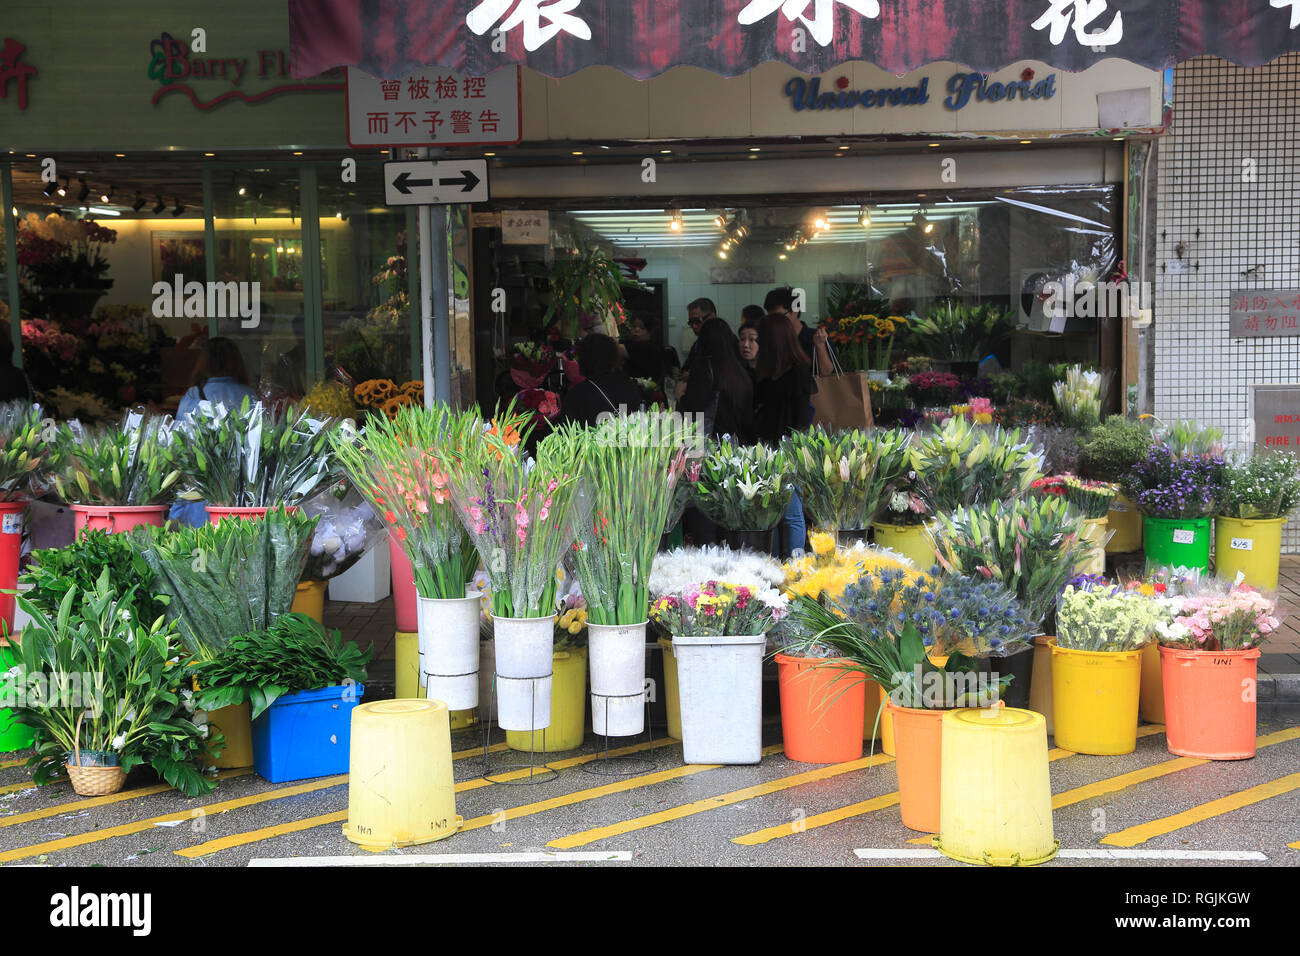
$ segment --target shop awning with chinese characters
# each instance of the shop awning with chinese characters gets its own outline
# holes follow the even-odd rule
[[[1064,71],[1080,71],[1109,56],[1157,69],[1206,53],[1255,67],[1300,48],[1300,0],[289,0],[293,75],[306,78],[341,65],[355,66],[382,78],[401,77],[419,67],[435,66],[482,76],[504,65],[521,64],[552,77],[566,76],[591,65],[606,65],[643,80],[682,64],[729,76],[739,75],[764,62],[777,59],[803,72],[819,73],[847,61],[866,60],[899,75],[938,60],[954,61],[978,72],[992,72],[1021,60],[1039,60]]]

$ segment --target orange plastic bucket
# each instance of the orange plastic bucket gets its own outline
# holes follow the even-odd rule
[[[907,828],[923,832],[937,833],[940,829],[941,763],[943,718],[949,711],[897,707],[890,702],[888,707],[893,717],[896,750],[896,765],[902,822]]]
[[[1139,716],[1141,721],[1158,724],[1165,723],[1164,695],[1161,657],[1158,644],[1153,643],[1145,645],[1142,651],[1141,678],[1139,701]]]
[[[866,680],[863,674],[848,669],[842,660],[798,657],[776,654],[785,756],[794,761],[822,764],[842,763],[859,759],[863,756],[863,734]]]
[[[1256,673],[1260,650],[1208,651],[1160,646],[1167,748],[1176,755],[1217,760],[1251,759],[1256,753]]]
[[[168,505],[142,506],[95,506],[75,504],[71,506],[74,516],[74,533],[79,536],[83,529],[102,530],[111,533],[126,533],[138,526],[164,526]]]

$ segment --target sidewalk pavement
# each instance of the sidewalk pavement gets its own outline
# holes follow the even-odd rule
[[[1259,663],[1258,700],[1262,703],[1300,703],[1300,555],[1282,555],[1280,569],[1278,596],[1282,622],[1278,633],[1264,647]],[[373,645],[366,699],[377,699],[393,695],[395,677],[395,637],[396,627],[394,603],[391,597],[372,604],[328,602],[325,608],[325,625],[340,630],[345,640],[355,641],[363,648]],[[1122,557],[1120,562],[1126,572],[1130,570]]]

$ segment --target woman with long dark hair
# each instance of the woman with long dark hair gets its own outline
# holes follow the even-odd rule
[[[737,338],[725,321],[715,316],[701,324],[692,358],[686,371],[689,377],[685,383],[678,386],[677,411],[704,415],[706,422],[711,421],[710,437],[728,434],[743,445],[754,441],[754,390],[750,376],[740,355]]]
[[[756,429],[758,440],[774,447],[793,431],[807,429],[811,423],[811,397],[813,385],[810,359],[801,347],[793,326],[785,315],[767,314],[759,323],[756,369]],[[773,546],[777,556],[787,556],[796,550],[805,548],[806,526],[800,500],[795,493],[781,525],[783,541]]]

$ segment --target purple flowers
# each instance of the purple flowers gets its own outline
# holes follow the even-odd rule
[[[1135,465],[1123,482],[1125,493],[1134,500],[1141,512],[1150,517],[1191,519],[1208,516],[1215,512],[1224,488],[1224,462],[1222,458],[1208,455],[1176,457],[1166,444],[1152,447],[1146,458]]]

